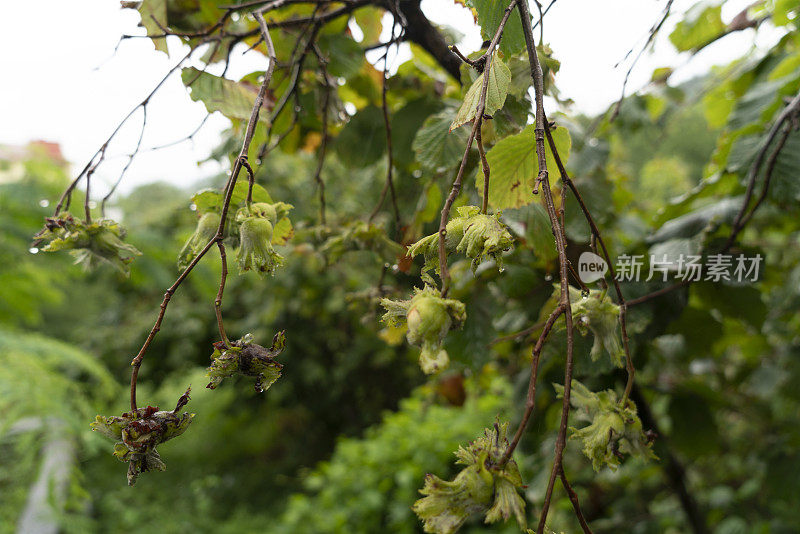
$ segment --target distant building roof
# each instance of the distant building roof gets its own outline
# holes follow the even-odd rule
[[[0,144],[0,160],[11,162],[20,162],[33,157],[45,157],[60,165],[66,165],[67,162],[62,153],[60,144],[42,140],[34,140],[25,145],[4,145]]]

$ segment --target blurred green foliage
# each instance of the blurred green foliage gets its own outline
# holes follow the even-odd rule
[[[514,236],[514,249],[503,255],[504,272],[489,260],[472,271],[469,259],[453,258],[451,297],[466,304],[466,322],[443,341],[452,363],[445,373],[428,379],[418,370],[418,351],[404,343],[404,330],[380,325],[380,298],[406,299],[420,282],[421,263],[399,257],[399,248],[436,231],[440,206],[459,162],[463,131],[447,132],[465,91],[417,46],[388,83],[400,228],[388,200],[369,225],[364,222],[380,195],[387,174],[379,72],[361,56],[341,17],[322,29],[320,43],[340,77],[330,115],[333,140],[324,169],[329,223],[319,223],[319,194],[312,186],[321,132],[319,66],[311,57],[299,86],[297,121],[280,114],[273,125],[286,137],[256,168],[256,180],[274,200],[293,204],[294,239],[276,248],[287,260],[272,279],[262,280],[252,272],[229,278],[222,308],[232,340],[252,332],[255,342],[267,346],[276,331],[286,330],[283,376],[262,396],[244,379],[228,378],[214,391],[203,388],[218,332],[213,310],[221,266],[214,254],[203,260],[177,292],[140,372],[139,402],[169,409],[190,383],[194,388],[188,409],[198,415],[185,435],[158,448],[170,468],[126,487],[124,469],[88,425],[95,413],[121,413],[127,409],[129,363],[151,328],[165,289],[175,280],[178,251],[194,231],[198,213],[190,208],[193,193],[204,186],[221,187],[223,175],[187,190],[165,183],[146,184],[114,200],[115,217],[129,230],[127,241],[142,251],[127,278],[110,268],[85,273],[65,256],[32,250],[31,240],[69,179],[63,164],[39,152],[0,165],[0,533],[22,531],[40,519],[66,532],[419,532],[422,526],[411,510],[426,473],[452,478],[455,447],[477,437],[498,416],[516,423],[525,402],[532,336],[512,335],[540,321],[557,272],[549,222],[539,202],[526,197],[501,214]],[[638,388],[633,395],[644,430],[657,430],[654,461],[626,457],[617,470],[594,471],[575,440],[569,442],[563,463],[594,532],[681,533],[692,530],[682,492],[690,494],[707,529],[715,534],[796,532],[800,519],[800,426],[800,314],[800,150],[782,151],[767,199],[732,251],[765,257],[759,281],[749,284],[700,282],[628,310]],[[645,90],[624,100],[614,123],[567,112],[552,114],[564,145],[571,140],[569,168],[613,255],[666,250],[709,254],[723,243],[740,203],[748,170],[783,102],[800,89],[800,53],[795,6],[779,0],[754,7],[752,16],[768,15],[783,36],[772,47],[756,50],[702,77],[674,87],[663,70]],[[560,408],[554,385],[563,383],[564,331],[555,331],[543,352],[533,419],[515,456],[522,472],[529,522],[538,515],[549,473]],[[531,161],[529,142],[511,151],[529,118],[528,84],[516,26],[503,46],[511,76],[506,102],[483,134],[491,155],[505,161]],[[593,335],[576,336],[575,377],[592,391],[621,390],[625,377],[607,358],[592,359]],[[242,85],[209,75],[191,96],[205,102],[218,90],[235,96],[223,109],[233,121],[212,158],[229,161],[243,132]],[[670,38],[679,51],[700,49],[719,34],[719,5],[703,3],[684,15]],[[191,31],[212,24],[221,12],[214,2],[158,2],[175,30]],[[569,195],[565,209],[571,263],[590,248],[588,227]],[[548,524],[555,531],[578,532],[568,497],[557,488]],[[382,12],[370,7],[353,17],[365,35],[379,36]],[[625,295],[633,299],[665,285],[654,281],[623,283]],[[455,207],[480,204],[479,190],[467,179]],[[285,61],[294,43],[289,32],[274,31],[278,55]],[[465,531],[517,532],[514,523],[485,527],[476,518]],[[496,5],[474,1],[480,20],[496,24]],[[483,178],[473,149],[465,176]],[[72,215],[81,216],[81,191],[73,199]],[[259,127],[250,161],[266,138]],[[276,91],[286,90],[286,73],[277,74]],[[515,174],[494,177],[510,189]],[[552,76],[547,79],[551,96],[558,96]],[[280,15],[304,14],[302,5]],[[245,16],[234,24],[248,30]]]

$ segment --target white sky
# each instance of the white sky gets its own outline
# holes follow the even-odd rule
[[[169,41],[173,59],[156,52],[148,39],[128,39],[114,53],[120,34],[143,34],[136,11],[121,9],[115,0],[83,0],[76,2],[42,0],[35,2],[3,2],[0,13],[0,127],[0,144],[24,144],[37,138],[58,143],[75,169],[83,166],[129,110],[142,100],[183,53],[181,43]],[[549,42],[562,66],[556,80],[563,97],[575,99],[575,109],[596,114],[619,97],[627,64],[613,68],[633,46],[641,47],[649,29],[663,10],[665,0],[559,0],[545,18],[545,41]],[[128,172],[121,190],[129,190],[136,185],[159,180],[185,185],[222,170],[215,162],[198,166],[196,162],[206,157],[229,122],[215,113],[194,140],[165,150],[140,153]],[[687,57],[675,54],[665,39],[675,23],[667,21],[654,53],[643,55],[630,79],[628,93],[647,83],[654,68],[665,66],[680,67],[673,81],[680,81],[706,71],[713,64],[724,64],[753,46],[755,33],[751,30],[734,34],[709,47],[687,64]],[[203,104],[192,102],[176,74],[159,92],[148,107],[148,124],[143,144],[147,148],[182,138],[195,129],[206,114]],[[465,54],[474,51],[482,42],[468,12],[449,0],[423,0],[423,9],[434,22],[453,26],[467,36],[459,46]],[[112,184],[138,138],[140,119],[131,121],[108,150],[112,158],[94,177],[102,183]],[[258,54],[235,55],[228,77],[236,77],[261,67]],[[728,21],[751,0],[728,0],[722,17]],[[672,12],[681,12],[694,2],[676,0]],[[775,35],[760,35],[759,45],[774,39]]]

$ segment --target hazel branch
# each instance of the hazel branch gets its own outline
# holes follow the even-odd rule
[[[482,123],[486,105],[489,78],[487,74],[483,80],[475,115],[465,151],[454,182],[441,212],[439,231],[439,263],[442,283],[441,294],[445,298],[449,289],[450,276],[447,264],[447,256],[445,242],[447,232],[446,227],[452,205],[459,194],[461,189],[463,176],[470,150]],[[514,8],[518,4],[517,0],[512,0],[506,9],[495,34],[486,52],[482,57],[486,58],[484,70],[489,71],[491,64],[494,50],[497,46],[504,30],[506,24]]]
[[[260,13],[255,13],[255,17],[258,23],[267,47],[269,63],[262,83],[257,94],[246,129],[240,153],[234,163],[229,180],[226,185],[226,189],[219,226],[215,235],[193,259],[172,285],[166,291],[160,307],[160,311],[154,325],[140,350],[131,362],[132,367],[130,393],[130,405],[132,410],[137,410],[136,391],[138,375],[144,356],[160,328],[170,300],[181,284],[213,245],[221,241],[224,235],[225,225],[234,188],[237,178],[247,159],[247,155],[258,121],[259,113],[265,99],[267,89],[271,81],[276,61],[276,55],[267,25]]]
[[[543,104],[544,90],[543,75],[534,40],[531,23],[531,18],[526,1],[517,4],[523,28],[529,60],[535,95],[536,113],[535,142],[539,169],[539,180],[542,185],[545,204],[553,233],[558,254],[560,285],[560,295],[559,308],[563,308],[566,326],[566,348],[564,390],[560,424],[556,441],[553,464],[542,508],[537,533],[543,534],[556,479],[560,470],[565,446],[569,414],[573,361],[574,338],[573,321],[568,288],[568,262],[566,254],[566,238],[563,226],[556,211],[551,191],[546,161],[544,140],[547,123]],[[518,432],[524,431],[524,426],[520,425]]]

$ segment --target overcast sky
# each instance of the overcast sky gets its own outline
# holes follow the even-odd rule
[[[129,110],[142,100],[180,57],[182,44],[170,41],[171,58],[155,51],[148,39],[128,39],[115,51],[121,33],[143,34],[136,11],[120,9],[118,2],[111,0],[82,0],[78,2],[42,0],[35,2],[4,2],[0,11],[0,137],[0,144],[24,144],[36,138],[59,143],[66,158],[76,167],[81,168]],[[557,83],[563,97],[574,99],[576,110],[597,113],[619,97],[627,64],[614,68],[630,48],[642,46],[649,30],[664,8],[665,0],[559,0],[545,18],[545,38],[562,64]],[[185,185],[221,170],[215,162],[198,166],[196,162],[206,157],[229,122],[215,113],[194,140],[165,150],[141,153],[128,172],[121,190],[129,190],[136,185],[159,180]],[[723,64],[753,46],[755,33],[751,29],[725,38],[689,61],[671,50],[666,38],[675,22],[667,22],[653,52],[642,57],[629,82],[629,91],[645,85],[655,67],[677,66],[676,82],[706,71],[713,64]],[[148,108],[148,123],[143,145],[147,148],[182,138],[195,129],[205,115],[204,105],[191,101],[178,76],[174,77],[159,91]],[[468,11],[449,0],[423,0],[423,9],[434,22],[453,26],[467,36],[459,46],[465,54],[477,49],[481,41]],[[138,137],[141,114],[124,129],[109,150],[112,159],[94,176],[102,183],[113,183]],[[258,53],[243,56],[236,54],[228,76],[233,78],[262,67]],[[728,0],[722,15],[728,21],[751,0]],[[691,6],[693,2],[676,0],[672,11],[679,12]],[[770,35],[759,36],[759,45],[769,41]]]

